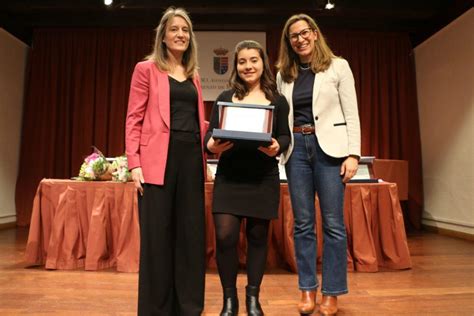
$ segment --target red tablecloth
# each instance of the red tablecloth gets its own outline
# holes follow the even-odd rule
[[[28,265],[44,265],[48,269],[73,269],[83,267],[87,270],[95,270],[112,267],[123,272],[137,272],[139,265],[139,232],[137,198],[133,183],[97,182],[86,182],[67,180],[44,179],[40,183],[35,197],[25,258]],[[376,184],[350,184],[346,186],[344,207],[346,227],[348,235],[348,256],[349,270],[372,272],[378,271],[379,267],[395,269],[411,268],[411,263],[396,184],[392,183],[378,183]],[[296,272],[293,244],[293,218],[287,184],[280,184],[281,195],[279,213],[279,218],[271,223],[269,238],[269,249],[267,267],[282,267]],[[205,183],[207,256],[208,266],[215,267],[215,241],[211,210],[213,183]],[[242,266],[245,264],[245,239],[242,229],[239,247],[239,260]],[[318,213],[318,236],[322,236],[319,211]],[[318,254],[321,254],[323,240],[319,239]]]

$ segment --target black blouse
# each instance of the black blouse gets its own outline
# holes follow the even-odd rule
[[[198,112],[198,96],[197,91],[193,83],[190,79],[181,82],[168,75],[170,86],[170,110],[171,130],[177,131],[192,132],[199,133]]]
[[[312,109],[313,85],[314,85],[315,75],[309,67],[308,65],[304,65],[309,68],[299,68],[298,76],[294,83],[293,94],[292,99],[293,97],[294,121],[294,126],[299,126],[307,124],[314,124]]]
[[[247,180],[252,179],[257,179],[265,176],[278,174],[278,163],[275,157],[270,157],[256,148],[249,148],[235,144],[232,148],[222,153],[220,157],[216,174],[217,176],[221,175],[231,178],[242,178]],[[288,119],[289,107],[286,98],[282,96],[279,96],[270,103],[275,106],[272,136],[277,140],[280,146],[280,153],[284,151],[288,148],[290,141],[290,134],[288,126]],[[206,144],[212,135],[213,128],[218,128],[219,123],[217,101],[232,102],[232,97],[235,91],[233,90],[226,90],[220,94],[214,104],[211,114],[209,128],[205,137],[204,144]]]

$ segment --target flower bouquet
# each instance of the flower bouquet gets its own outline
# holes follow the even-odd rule
[[[123,156],[116,157],[111,164],[113,172],[112,173],[112,179],[115,181],[126,182],[131,180],[131,174],[129,170],[128,171],[128,166],[127,159],[125,155],[121,155]]]
[[[78,179],[81,180],[91,181],[94,180],[112,180],[112,167],[100,150],[93,146],[94,151],[91,155],[87,156],[81,166]]]
[[[106,158],[99,149],[93,146],[94,152],[85,158],[80,170],[78,177],[74,177],[75,180],[90,181],[100,180],[104,181],[111,180],[121,182],[126,182],[131,180],[131,174],[129,170],[126,156],[124,155],[114,158]]]

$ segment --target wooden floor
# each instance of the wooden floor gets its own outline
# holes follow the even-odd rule
[[[409,245],[414,266],[412,270],[371,273],[349,273],[349,283],[350,293],[339,298],[340,311],[337,315],[474,315],[474,242],[428,233],[421,233],[409,236]],[[47,271],[42,268],[24,268],[23,258],[27,236],[27,229],[10,229],[0,231],[0,315],[136,315],[137,273],[118,273],[111,270],[96,272],[87,272],[82,270],[66,271]],[[298,295],[296,275],[283,271],[268,271],[262,284],[261,301],[266,315],[297,315],[296,306]],[[215,271],[209,271],[206,276],[206,298],[204,315],[219,315],[222,299],[218,276]],[[245,315],[244,296],[245,274],[239,274],[238,281],[239,295],[241,299],[241,315]]]

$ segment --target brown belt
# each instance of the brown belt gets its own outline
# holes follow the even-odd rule
[[[293,127],[293,132],[295,133],[310,134],[314,134],[315,132],[315,127],[312,125],[303,125],[301,126]]]

